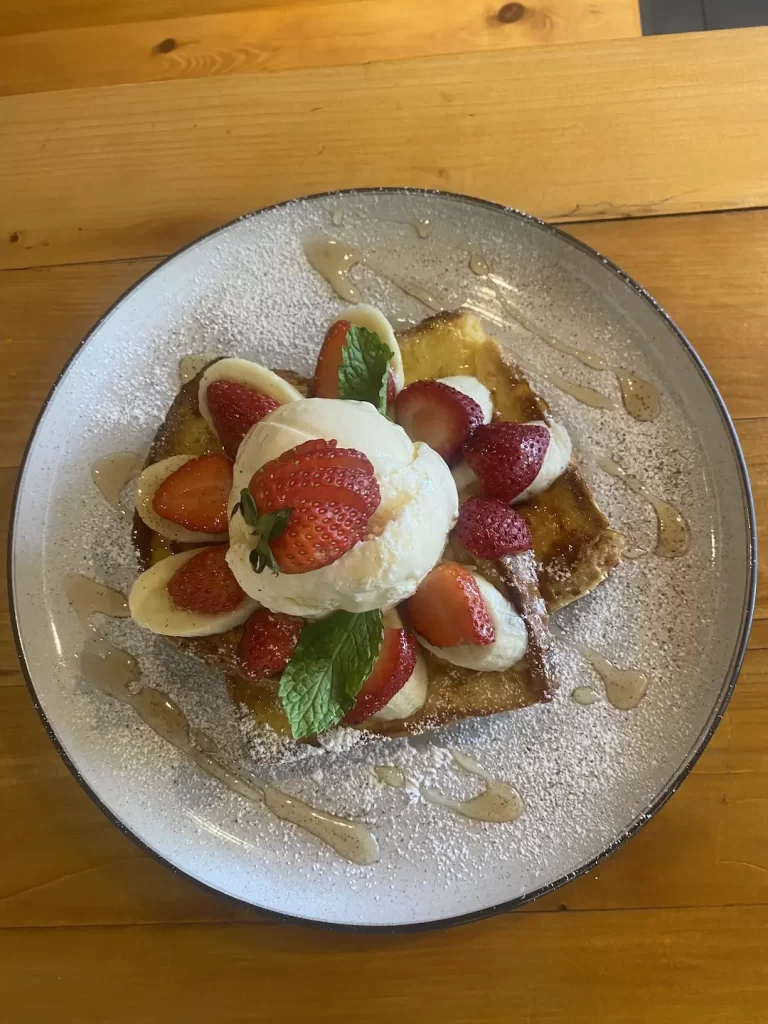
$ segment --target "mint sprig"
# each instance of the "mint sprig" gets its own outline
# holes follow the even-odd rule
[[[324,619],[306,623],[291,661],[281,675],[279,696],[289,721],[293,737],[297,739],[320,733],[338,723],[352,707],[363,684],[370,675],[381,650],[384,629],[381,611],[376,610],[362,613],[338,611]]]
[[[381,413],[386,415],[387,407],[387,375],[390,361],[394,355],[391,349],[383,342],[378,334],[360,326],[352,325],[347,333],[346,342],[342,350],[342,361],[338,371],[339,393],[342,399],[369,402]]]
[[[287,527],[293,508],[285,509],[270,513],[260,514],[252,495],[246,487],[241,492],[241,500],[233,508],[232,515],[240,511],[246,524],[252,527],[258,536],[256,547],[251,552],[249,557],[250,563],[255,572],[259,573],[268,567],[276,574],[280,571],[269,544],[280,536]]]

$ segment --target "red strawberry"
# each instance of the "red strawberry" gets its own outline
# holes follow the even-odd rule
[[[420,380],[406,387],[397,397],[395,404],[397,422],[402,425],[412,441],[425,441],[450,464],[459,457],[462,445],[483,422],[483,413],[479,404],[458,390],[437,380]]]
[[[159,516],[194,531],[209,533],[226,533],[228,523],[227,506],[233,479],[233,465],[231,460],[224,455],[209,455],[192,459],[168,476],[158,488],[152,500],[152,507]]]
[[[486,495],[509,503],[528,487],[536,477],[544,460],[550,441],[550,432],[545,426],[507,422],[499,422],[481,426],[464,445],[464,457],[481,482]]]
[[[340,398],[338,373],[342,362],[342,351],[346,343],[347,334],[352,324],[344,319],[332,324],[328,329],[319,354],[316,366],[314,382],[314,393],[317,398]]]
[[[206,399],[215,430],[226,453],[234,459],[240,444],[252,426],[278,407],[279,403],[274,399],[251,388],[229,380],[218,380],[211,383],[206,390]]]
[[[248,620],[237,653],[240,670],[244,677],[253,681],[258,681],[265,677],[274,676],[282,672],[290,661],[301,634],[304,623],[303,619],[286,614],[273,612],[263,608],[256,611]]]
[[[302,573],[311,571],[332,563],[349,550],[367,534],[368,514],[343,504],[331,503],[304,502],[295,508],[284,530],[269,545],[281,573]]]
[[[343,504],[355,509],[369,517],[381,503],[380,489],[371,463],[363,454],[353,449],[338,449],[335,442],[310,441],[265,464],[251,479],[249,489],[261,514],[272,512],[286,508],[294,508],[304,502]]]
[[[172,601],[177,607],[193,612],[213,615],[234,611],[246,597],[226,561],[227,546],[219,545],[200,550],[176,572],[167,584],[167,589]]]
[[[468,569],[454,562],[444,562],[437,565],[424,579],[413,596],[405,602],[404,607],[413,630],[429,643],[437,647],[452,647],[466,644],[483,645],[493,643],[495,639],[495,629],[476,580]]]
[[[384,633],[381,651],[372,672],[359,691],[355,704],[343,720],[346,725],[353,725],[362,722],[386,705],[404,685],[410,677],[416,664],[417,652],[417,641],[403,628],[386,628]]]
[[[489,559],[497,559],[504,555],[519,553],[529,549],[532,545],[531,534],[526,520],[501,501],[480,497],[472,497],[461,506],[457,523],[454,532],[457,541],[472,554],[480,558]]]
[[[390,366],[387,373],[387,388],[386,397],[388,406],[392,406],[396,399],[397,395],[397,386],[394,372]]]

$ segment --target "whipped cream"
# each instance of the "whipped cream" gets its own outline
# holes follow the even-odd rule
[[[230,498],[230,546],[227,559],[240,585],[248,595],[270,609],[309,618],[321,618],[339,609],[357,612],[390,608],[412,595],[440,557],[458,513],[458,495],[447,465],[427,444],[411,442],[404,430],[377,412],[371,404],[340,400],[312,398],[291,402],[275,410],[253,427],[241,445],[234,469],[233,489]],[[369,521],[369,535],[330,565],[302,574],[274,573],[268,569],[256,574],[248,559],[255,542],[253,532],[239,513],[231,514],[256,470],[304,441],[319,438],[337,441],[340,447],[355,448],[371,460],[381,493],[381,504]]]
[[[492,644],[462,645],[451,647],[435,647],[418,635],[419,642],[440,658],[452,664],[478,671],[503,671],[513,666],[524,657],[528,644],[527,631],[524,623],[511,604],[493,585],[477,572],[471,572],[479,588],[495,630],[495,640]]]

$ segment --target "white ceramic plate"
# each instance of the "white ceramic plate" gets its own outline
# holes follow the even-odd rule
[[[175,255],[138,284],[107,313],[80,347],[48,398],[27,451],[15,503],[9,564],[19,654],[38,708],[64,759],[111,818],[169,865],[226,894],[280,914],[339,925],[404,926],[466,919],[523,902],[573,877],[628,837],[673,792],[711,736],[736,679],[750,624],[755,582],[755,534],[747,474],[732,425],[708,375],[682,335],[648,295],[609,262],[557,230],[516,212],[460,196],[397,189],[317,196],[273,207],[228,225]],[[178,357],[203,350],[247,356],[309,373],[325,326],[341,303],[305,261],[301,240],[317,234],[352,243],[413,293],[414,283],[448,309],[465,302],[489,313],[491,331],[525,361],[558,417],[571,429],[577,454],[602,508],[637,548],[650,549],[656,536],[653,509],[597,468],[596,455],[614,456],[687,516],[693,543],[682,560],[647,556],[625,563],[595,594],[557,616],[563,632],[599,648],[617,665],[642,669],[650,677],[647,697],[634,711],[619,712],[604,700],[583,708],[569,696],[576,685],[601,686],[592,669],[574,653],[564,658],[560,692],[553,704],[448,728],[415,745],[398,740],[312,758],[277,774],[281,787],[322,807],[368,821],[380,840],[381,860],[369,868],[349,864],[311,837],[205,777],[136,719],[132,711],[79,682],[75,662],[84,634],[63,593],[63,577],[75,570],[126,589],[135,573],[128,516],[120,517],[91,485],[90,469],[96,459],[116,450],[145,451],[177,388]],[[107,625],[113,637],[139,657],[145,681],[172,693],[191,718],[234,749],[242,740],[219,677],[126,622]],[[371,769],[377,763],[400,764],[414,778],[460,796],[477,791],[478,781],[453,770],[447,750],[469,751],[494,775],[514,783],[527,803],[524,817],[510,825],[476,823],[375,782]],[[660,386],[663,412],[652,424],[634,421],[622,411],[588,409],[550,384],[555,372],[619,398],[617,380],[545,345],[509,321],[510,307],[569,344],[600,352],[611,365],[628,366]],[[368,266],[353,271],[364,298],[379,304],[393,319],[420,320],[430,309]],[[478,276],[469,269],[470,255],[481,256],[493,276]]]

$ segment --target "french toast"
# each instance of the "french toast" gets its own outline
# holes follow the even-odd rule
[[[620,538],[599,510],[573,458],[565,471],[546,491],[516,507],[529,524],[537,573],[539,590],[550,612],[590,592],[620,559]],[[474,376],[492,392],[495,419],[522,422],[550,419],[548,405],[538,396],[518,366],[505,357],[498,343],[490,337],[474,314],[461,310],[433,316],[397,335],[407,384],[423,379],[465,374]],[[361,728],[393,736],[417,733],[437,725],[517,709],[549,697],[532,667],[536,650],[530,649],[528,661],[501,672],[479,672],[451,665],[425,650],[430,685],[424,706],[408,719],[385,722],[364,722]],[[248,707],[255,718],[283,734],[291,733],[273,682],[253,683],[239,675],[236,651],[243,633],[243,626],[212,636],[188,638],[170,637],[177,645],[227,673],[232,700]],[[202,455],[222,452],[221,445],[201,415],[198,405],[199,376],[182,386],[152,444],[146,465],[177,455]],[[155,534],[136,516],[133,533],[143,569],[184,547]],[[510,589],[509,565],[479,561],[454,545],[451,551],[453,559],[473,564],[502,591]],[[312,381],[289,371],[276,371],[308,398],[312,393]]]

